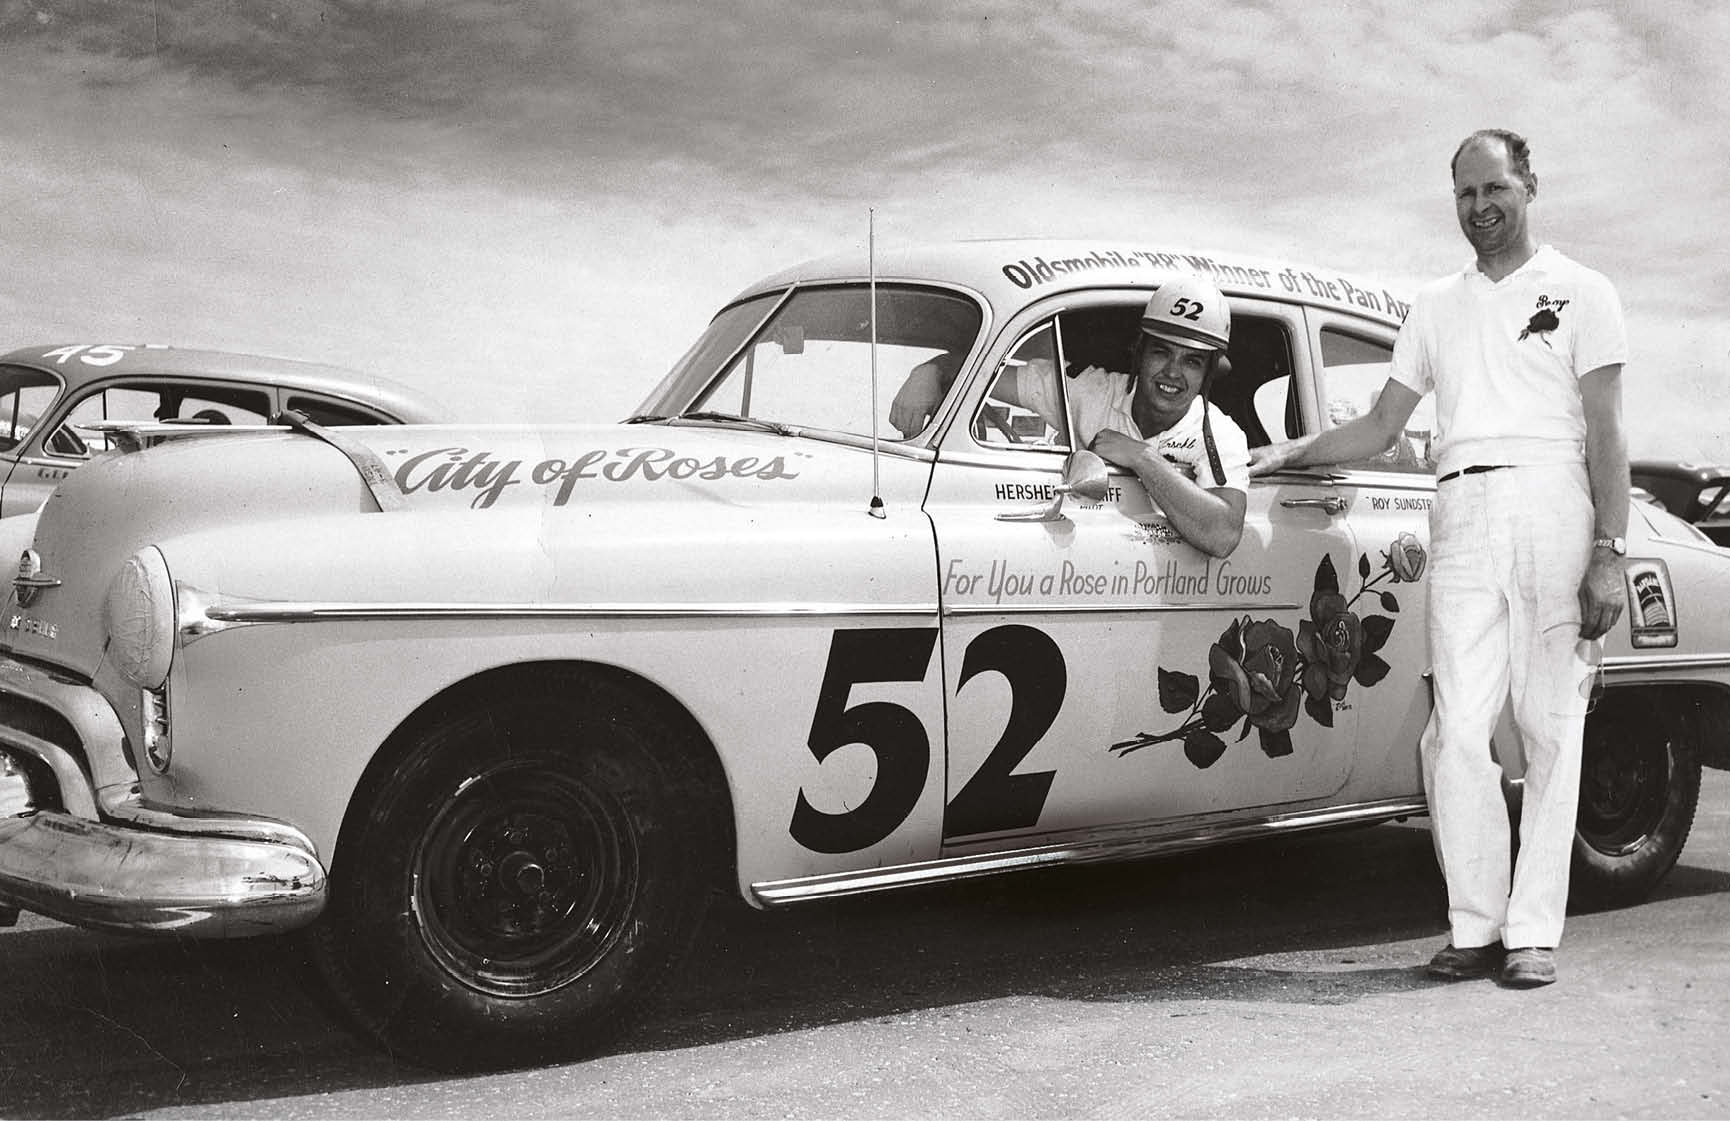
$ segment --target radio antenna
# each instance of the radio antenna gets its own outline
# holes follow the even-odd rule
[[[885,517],[885,510],[880,491],[880,471],[878,403],[877,291],[874,248],[874,208],[868,208],[868,247],[870,352],[872,443],[872,492],[868,512],[873,517],[881,519]]]

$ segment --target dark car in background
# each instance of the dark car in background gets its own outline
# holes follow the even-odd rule
[[[1718,545],[1730,547],[1730,465],[1706,465],[1683,462],[1652,460],[1635,460],[1629,465],[1633,486],[1645,491],[1655,503],[1671,513],[1695,525]]]
[[[430,423],[449,419],[443,407],[407,386],[343,367],[268,357],[152,344],[57,344],[23,347],[0,356],[0,516],[35,511],[65,476],[108,448],[108,436],[79,426],[106,421],[153,421],[208,425],[264,425],[292,409],[323,426]]]

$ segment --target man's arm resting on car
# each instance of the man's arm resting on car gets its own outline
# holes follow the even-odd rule
[[[1369,459],[1385,452],[1404,431],[1404,426],[1422,397],[1401,382],[1390,379],[1369,412],[1346,423],[1320,433],[1252,449],[1250,469],[1252,475],[1265,475],[1288,467],[1315,466]]]
[[[1246,503],[1245,493],[1235,488],[1203,488],[1176,468],[1146,442],[1112,429],[1103,429],[1096,435],[1090,449],[1106,460],[1134,471],[1173,529],[1193,546],[1216,557],[1228,556],[1235,549],[1242,537]]]

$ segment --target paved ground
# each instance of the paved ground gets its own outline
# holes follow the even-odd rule
[[[586,1062],[501,1075],[449,1079],[394,1065],[332,1025],[291,942],[199,946],[92,935],[33,918],[0,935],[0,1116],[888,1118],[1247,1117],[1730,1117],[1730,774],[1708,771],[1700,815],[1682,863],[1648,904],[1571,919],[1560,985],[1532,992],[1503,991],[1489,981],[1442,986],[1423,979],[1421,965],[1444,938],[1439,880],[1422,823],[1238,848],[1133,867],[1034,874],[765,915],[738,908],[721,914],[661,1008],[613,1051]]]

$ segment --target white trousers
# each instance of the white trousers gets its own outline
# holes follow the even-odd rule
[[[1448,891],[1451,941],[1460,948],[1500,941],[1510,948],[1557,945],[1562,935],[1577,807],[1584,719],[1600,644],[1581,640],[1578,591],[1590,554],[1594,515],[1585,466],[1519,467],[1466,475],[1439,484],[1431,515],[1432,555],[1428,586],[1429,638],[1436,704],[1420,744],[1434,840]],[[1512,870],[1502,765],[1491,755],[1491,734],[1509,698],[1526,761],[1518,859]]]

